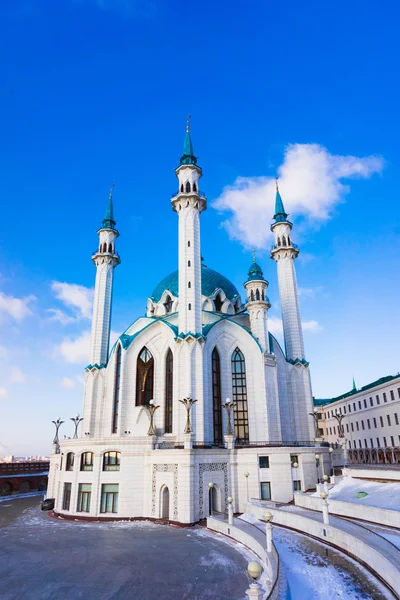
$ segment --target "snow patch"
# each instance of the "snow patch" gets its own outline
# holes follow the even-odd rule
[[[400,507],[400,483],[383,483],[368,481],[364,481],[348,476],[343,478],[340,482],[329,490],[329,499],[336,500],[389,509],[398,511]],[[361,492],[365,492],[368,496],[360,497],[356,496]],[[311,495],[319,497],[319,491]]]

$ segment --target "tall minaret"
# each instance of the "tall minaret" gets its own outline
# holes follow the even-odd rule
[[[194,154],[190,131],[190,114],[187,121],[183,155],[180,160],[180,164],[176,169],[176,174],[179,181],[178,193],[171,200],[173,210],[178,213],[179,221],[179,321],[179,333],[185,336],[189,333],[196,335],[202,334],[202,309],[200,234],[200,213],[206,209],[206,199],[199,190],[199,181],[202,175],[202,170],[197,164],[197,158]]]
[[[108,360],[110,329],[114,269],[120,262],[120,258],[115,249],[115,242],[120,233],[115,228],[116,222],[114,219],[112,188],[111,188],[105,217],[102,223],[102,227],[98,230],[99,240],[99,247],[96,253],[91,257],[96,267],[96,275],[91,337],[90,365],[104,366]]]
[[[250,326],[252,334],[257,338],[263,351],[269,353],[268,324],[268,310],[271,306],[268,298],[266,294],[268,283],[264,278],[262,270],[256,261],[255,252],[254,253],[254,259],[248,273],[248,279],[244,285],[247,293],[247,300],[246,307],[249,313],[250,321]]]
[[[291,240],[290,235],[292,228],[292,223],[287,220],[288,215],[285,211],[279,191],[278,182],[276,184],[276,196],[274,222],[271,226],[275,239],[275,244],[270,255],[277,263],[278,273],[278,277],[286,354],[287,361],[305,361],[303,336],[299,305],[298,292],[294,260],[299,255],[299,249]]]

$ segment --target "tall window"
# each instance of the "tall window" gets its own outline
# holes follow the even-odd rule
[[[264,500],[270,500],[271,498],[271,486],[270,482],[264,482],[260,484],[261,486],[261,499]]]
[[[164,304],[166,312],[166,313],[170,313],[172,309],[173,303],[172,299],[168,294],[167,296]]]
[[[221,383],[220,360],[219,354],[217,348],[214,348],[212,355],[212,382],[213,404],[213,434],[215,443],[222,443],[222,422],[221,389]]]
[[[70,510],[71,487],[72,483],[64,483],[64,489],[63,498],[62,509],[68,511]]]
[[[93,469],[93,453],[91,452],[86,452],[81,455],[81,463],[80,470],[83,471],[92,471]]]
[[[241,351],[237,347],[232,356],[232,378],[233,400],[236,404],[235,409],[235,435],[238,442],[245,442],[249,441],[248,419],[247,394],[246,373],[245,360]]]
[[[119,484],[103,484],[101,494],[101,500],[100,513],[118,513],[118,492]]]
[[[103,460],[103,471],[119,471],[120,469],[120,452],[115,451],[112,451],[104,453]]]
[[[122,345],[118,344],[116,353],[115,366],[114,396],[113,407],[112,429],[112,433],[117,433],[118,429],[119,400],[120,392],[120,386],[121,364],[121,346]]]
[[[169,349],[166,358],[166,369],[165,392],[165,433],[172,433],[172,421],[173,399],[173,355],[171,349]]]
[[[66,471],[71,471],[73,470],[74,460],[74,453],[71,452],[67,454],[66,461]]]
[[[136,406],[143,406],[148,405],[153,396],[154,374],[154,360],[149,350],[145,346],[140,353],[137,362],[136,400]]]
[[[91,492],[92,484],[86,484],[80,483],[78,490],[78,495],[77,512],[90,512],[90,508]]]
[[[215,310],[216,312],[220,312],[222,311],[222,307],[223,303],[219,294],[218,294],[215,299],[214,302],[215,306]]]

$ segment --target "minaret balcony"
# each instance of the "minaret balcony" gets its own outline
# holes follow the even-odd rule
[[[205,193],[200,190],[197,191],[183,192],[179,190],[173,193],[172,192],[171,198],[177,198],[181,196],[189,196],[196,195],[201,197],[202,198],[206,198]]]

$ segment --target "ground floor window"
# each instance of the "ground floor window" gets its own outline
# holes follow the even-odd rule
[[[64,489],[63,498],[62,509],[68,511],[70,510],[71,488],[72,484],[70,483],[64,483]]]
[[[294,491],[301,491],[301,481],[299,480],[294,480],[293,483],[293,487]]]
[[[269,468],[269,457],[267,456],[259,456],[259,468]]]
[[[270,482],[262,482],[261,485],[261,499],[264,500],[270,500],[271,498],[271,486]]]
[[[117,513],[118,509],[118,492],[119,484],[103,484],[102,487],[100,513]]]
[[[91,492],[92,484],[79,484],[78,494],[78,498],[77,511],[80,512],[90,512],[90,508]]]

